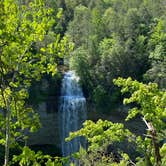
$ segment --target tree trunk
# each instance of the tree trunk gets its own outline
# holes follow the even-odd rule
[[[143,118],[143,120],[148,128],[149,131],[151,136],[152,141],[154,148],[154,154],[155,152],[154,156],[156,161],[156,165],[159,166],[161,165],[161,157],[160,153],[159,146],[157,138],[157,133],[152,123],[151,122],[147,122],[145,118]]]
[[[154,130],[151,131],[153,146],[154,146],[155,154],[156,162],[157,166],[160,166],[161,164],[161,158],[159,148],[158,140],[156,139],[157,137],[156,131]]]
[[[10,105],[8,101],[7,105],[6,116],[6,137],[5,142],[6,140],[5,145],[5,155],[4,166],[8,166],[9,164],[9,154],[10,140],[10,113],[11,115],[10,110]]]

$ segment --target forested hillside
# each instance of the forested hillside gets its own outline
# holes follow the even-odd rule
[[[41,165],[52,166],[61,166],[67,164],[73,166],[166,166],[166,0],[1,0],[0,3],[0,145],[0,165],[41,166]],[[114,123],[109,120],[98,120],[94,123],[93,119],[85,121],[81,129],[70,134],[66,141],[69,141],[78,136],[82,136],[86,138],[87,142],[87,147],[80,147],[79,151],[69,156],[63,156],[60,154],[57,156],[49,155],[31,150],[27,143],[29,133],[33,133],[41,127],[40,118],[34,109],[41,97],[38,92],[41,87],[41,79],[49,80],[50,84],[56,84],[54,89],[48,90],[48,93],[60,94],[61,84],[61,80],[66,70],[74,70],[80,78],[79,84],[82,88],[88,104],[95,112],[99,112],[109,117],[111,112],[118,109],[122,103],[128,105],[125,120],[141,121],[145,126],[141,133],[136,133],[127,128],[123,123]],[[97,116],[92,111],[91,116]]]
[[[165,34],[166,30],[165,9],[165,3],[163,0],[159,1],[153,1],[149,0],[147,1],[139,0],[125,1],[119,0],[115,1],[107,0],[96,0],[94,1],[83,2],[77,1],[66,1],[66,7],[73,15],[71,20],[68,24],[66,34],[75,45],[70,62],[71,68],[76,70],[81,78],[81,82],[87,94],[97,105],[97,107],[102,109],[106,106],[110,107],[114,102],[118,102],[119,98],[119,93],[117,89],[113,84],[112,80],[120,76],[126,78],[130,76],[134,79],[146,82],[153,81],[159,84],[161,88],[166,88],[165,61]]]

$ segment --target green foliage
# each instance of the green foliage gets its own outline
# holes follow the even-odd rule
[[[146,124],[148,128],[147,133],[143,138],[142,135],[136,137],[128,130],[124,128],[123,124],[118,123],[114,123],[107,121],[99,120],[95,123],[89,120],[85,121],[83,125],[83,128],[75,132],[71,132],[69,136],[66,140],[69,141],[74,138],[78,136],[82,136],[86,138],[89,144],[87,151],[81,147],[76,157],[79,159],[81,164],[88,165],[130,165],[152,165],[156,165],[165,166],[165,143],[163,143],[159,146],[158,142],[165,140],[165,134],[163,134],[165,130],[166,108],[165,110],[166,96],[166,92],[159,90],[158,86],[154,83],[144,84],[137,81],[134,81],[130,78],[127,79],[119,78],[115,80],[114,79],[114,83],[120,87],[122,87],[121,92],[124,93],[129,93],[131,97],[124,99],[124,104],[134,103],[137,107],[132,108],[128,113],[126,120],[133,119],[138,114],[144,117],[143,119]],[[128,155],[121,150],[117,150],[120,158],[116,160],[115,153],[113,150],[109,152],[107,151],[108,145],[112,145],[116,142],[121,142],[127,139],[129,142],[133,140],[136,144],[136,151],[140,152],[141,156],[139,156],[134,159],[136,163],[133,163]],[[159,150],[157,155],[157,149]]]
[[[119,77],[126,77],[130,76],[135,79],[142,80],[144,75],[145,81],[152,81],[158,83],[160,88],[165,89],[166,67],[165,55],[166,49],[165,3],[161,0],[156,1],[148,0],[85,0],[77,0],[35,1],[4,0],[0,2],[0,110],[0,125],[2,126],[0,132],[0,143],[8,147],[14,145],[19,141],[27,139],[25,132],[32,132],[36,131],[40,126],[38,115],[27,104],[28,94],[28,90],[32,83],[41,79],[44,74],[51,74],[53,77],[57,72],[57,63],[64,57],[68,62],[68,54],[73,48],[73,44],[69,44],[67,37],[61,37],[65,32],[75,46],[69,61],[70,68],[75,70],[81,79],[81,83],[88,96],[95,104],[98,109],[106,112],[110,111],[110,107],[119,100],[119,92],[114,86],[113,79]],[[163,140],[165,136],[162,131],[165,127],[165,120],[166,116],[165,109],[166,96],[165,91],[160,91],[156,84],[150,83],[146,85],[137,81],[127,80],[118,78],[115,83],[122,88],[123,93],[131,93],[130,97],[124,100],[125,105],[132,103],[137,106],[130,110],[126,120],[132,119],[138,115],[143,116],[145,120],[152,124],[156,131],[158,136],[157,140]],[[83,165],[117,165],[112,159],[111,154],[109,157],[105,155],[105,149],[108,144],[125,137],[131,136],[129,132],[125,130],[121,124],[115,124],[105,121],[98,121],[96,124],[88,120],[82,129],[75,133],[71,134],[71,138],[80,135],[86,136],[93,150],[92,152],[89,148],[88,154],[85,150],[80,149],[80,155]],[[145,138],[137,137],[137,149],[144,154],[144,158],[138,158],[137,165],[142,165],[155,164],[154,148],[152,144],[152,139],[145,135]],[[39,153],[35,153],[29,149],[25,148],[23,150],[27,157],[22,154],[16,160],[24,165],[30,161],[31,166],[34,162],[36,165],[47,160],[48,165],[54,165],[52,158],[43,156]],[[165,166],[165,143],[160,146],[161,160],[161,164]],[[125,165],[129,164],[130,160],[126,154],[121,153],[122,159],[118,165]],[[100,159],[93,160],[97,154]],[[59,10],[57,6],[61,7]]]
[[[67,139],[68,141],[72,139],[77,136],[83,136],[87,139],[90,144],[88,148],[89,150],[93,150],[98,148],[102,146],[108,145],[110,142],[110,144],[116,141],[121,141],[128,137],[132,137],[131,133],[126,129],[125,130],[123,124],[113,123],[109,121],[104,120],[106,121],[98,120],[97,123],[92,122],[94,121],[88,120],[83,124],[83,128],[75,132],[70,133],[70,135],[68,139]],[[115,133],[116,130],[116,135]]]
[[[166,126],[165,122],[166,116],[166,91],[159,90],[158,86],[154,83],[144,84],[137,81],[134,81],[130,78],[127,79],[119,78],[115,80],[114,79],[114,83],[120,87],[122,87],[121,92],[126,93],[128,92],[132,95],[128,98],[124,98],[124,104],[128,104],[133,103],[137,104],[138,106],[131,109],[128,113],[128,115],[126,119],[127,120],[134,118],[137,114],[141,115],[148,128],[147,136],[143,139],[139,136],[137,139],[138,148],[141,150],[145,157],[145,162],[149,162],[153,164],[154,165],[158,165],[165,161],[165,155],[162,154],[161,157],[160,161],[156,158],[158,158],[160,154],[156,154],[157,148],[161,150],[162,152],[162,148],[159,147],[158,142],[165,139],[164,137],[159,137],[162,133]],[[139,160],[140,164],[144,161]],[[163,148],[166,145],[162,144]],[[151,141],[153,141],[153,146],[151,142]],[[148,136],[150,133],[150,137]]]
[[[88,23],[89,25],[89,18],[90,20],[89,16],[90,12],[88,8],[82,5],[80,5],[76,7],[74,11],[74,19],[73,21],[69,23],[69,27],[67,33],[72,41],[73,42],[75,43],[76,48],[78,48],[83,43],[85,43],[86,47],[88,44],[89,28]]]
[[[166,143],[164,144],[163,145],[160,150],[160,151],[162,158],[162,164],[160,165],[165,165],[166,163]]]
[[[87,95],[95,104],[98,110],[102,110],[108,112],[110,109],[109,105],[112,105],[119,100],[119,94],[113,83],[114,82],[119,86],[121,86],[123,93],[131,94],[131,96],[123,101],[126,104],[131,104],[135,106],[128,113],[126,120],[129,120],[141,115],[147,123],[151,123],[157,133],[157,142],[163,140],[162,130],[165,129],[165,99],[165,90],[161,91],[160,88],[165,89],[165,65],[166,67],[165,58],[165,26],[165,3],[161,0],[157,1],[147,0],[109,0],[100,0],[92,1],[94,0],[88,2],[90,3],[79,1],[73,2],[68,0],[67,3],[73,11],[73,17],[67,29],[67,33],[71,38],[75,45],[75,47],[70,60],[70,67],[77,72],[81,79],[81,83],[86,89]],[[157,163],[155,153],[154,155],[155,148],[152,144],[153,140],[148,135],[152,133],[149,130],[145,138],[137,137],[137,150],[145,156],[136,160],[137,165],[154,165]],[[89,139],[94,137],[96,141],[105,138],[101,133],[93,133],[93,129],[95,132],[97,127],[92,125],[89,135],[83,129],[76,132],[76,135],[73,134],[70,136],[83,135]],[[83,157],[83,165],[93,165],[94,159],[96,155],[100,156],[96,151],[88,152],[87,154],[83,148],[80,157]],[[120,78],[113,82],[113,78],[123,77],[129,77],[129,76],[140,81],[145,80],[159,83],[159,88],[156,84],[150,83],[146,85],[137,81],[133,81],[130,77],[126,80]],[[162,155],[161,161],[164,162],[164,156]],[[93,142],[95,148],[97,149],[96,143]],[[101,148],[102,146],[98,141],[97,143]],[[89,127],[85,126],[83,127],[87,129]],[[91,147],[91,140],[89,140],[90,144]]]
[[[129,158],[127,154],[123,153],[121,155],[121,161],[119,162],[115,162],[113,154],[106,154],[105,152],[98,149],[99,150],[95,150],[88,152],[84,149],[81,147],[80,146],[80,150],[77,154],[77,158],[79,158],[79,163],[83,165],[98,166],[125,166],[129,164],[131,164],[131,161],[130,163]]]
[[[88,149],[87,151],[82,148],[79,149],[81,150],[77,153],[77,157],[82,164],[87,165],[104,165],[102,166],[109,164],[113,165],[117,165],[117,164],[117,163],[113,161],[115,160],[113,152],[107,152],[107,146],[114,143],[115,142],[119,142],[123,140],[127,139],[130,141],[134,138],[132,134],[129,130],[125,129],[124,128],[123,124],[113,123],[109,121],[98,120],[95,124],[92,120],[88,120],[84,122],[83,127],[83,128],[75,132],[71,132],[69,136],[66,140],[69,141],[74,138],[78,136],[84,136],[87,140],[89,144]],[[129,158],[128,155],[124,153],[119,151],[119,153],[121,153],[122,160],[118,164],[122,165],[124,165],[130,162],[128,162]]]
[[[22,149],[22,153],[20,155],[16,156],[14,154],[11,164],[19,164],[21,166],[42,166],[44,164],[46,166],[62,166],[63,160],[62,158],[58,157],[52,157],[48,155],[43,155],[42,152],[39,151],[36,153],[27,147],[26,146]]]
[[[153,81],[159,84],[160,88],[166,88],[166,83],[165,85],[166,79],[165,81],[166,75],[166,54],[166,30],[165,28],[166,22],[165,18],[160,18],[162,19],[157,20],[157,25],[154,26],[152,30],[153,31],[151,35],[151,37],[149,41],[149,47],[151,48],[149,58],[151,62],[151,69],[149,69],[145,75],[145,78],[149,80]]]
[[[45,1],[42,0],[38,1],[34,1],[27,3],[22,3],[16,0],[5,0],[0,2],[0,11],[1,9],[0,18],[1,22],[0,23],[0,110],[1,108],[0,116],[2,123],[2,130],[0,130],[0,143],[5,145],[5,166],[8,166],[9,150],[10,146],[20,141],[27,139],[24,133],[36,131],[40,126],[39,120],[38,116],[33,109],[28,106],[26,102],[28,97],[28,89],[31,85],[32,81],[36,80],[40,80],[43,74],[51,74],[53,77],[57,71],[57,59],[62,57],[68,53],[71,47],[65,36],[62,40],[59,34],[55,34],[52,30],[60,16],[62,11],[60,10],[56,10],[57,13],[47,5]]]
[[[95,1],[89,1],[89,4],[80,1],[75,3],[71,1],[66,3],[72,4],[73,8],[71,7],[74,13],[73,18],[70,22],[67,29],[67,33],[75,45],[74,52],[71,57],[72,65],[81,78],[82,85],[87,87],[88,96],[94,101],[93,89],[98,89],[98,86],[108,93],[109,99],[117,90],[113,84],[112,80],[120,76],[123,77],[127,77],[131,76],[135,79],[142,80],[144,76],[147,80],[156,82],[161,84],[162,89],[165,85],[165,60],[160,62],[152,60],[152,55],[165,57],[165,43],[164,34],[165,32],[164,27],[165,6],[162,1],[157,1],[153,2],[150,0],[145,1],[141,0],[109,1],[104,1],[99,0]],[[79,59],[77,54],[80,52],[80,48],[84,51],[86,55]],[[159,20],[162,19],[157,26],[155,20]],[[82,61],[85,67],[79,67]],[[112,101],[112,105],[118,101]],[[96,106],[101,105],[94,102]],[[149,71],[150,65],[152,67]],[[88,77],[85,76],[87,72]],[[109,107],[105,109],[109,110]],[[147,72],[147,74],[143,75]]]
[[[83,48],[81,47],[77,49],[73,52],[71,59],[70,57],[70,59],[69,63],[72,70],[76,70],[77,73],[80,77],[81,81],[80,81],[82,85],[86,85],[85,88],[90,89],[92,88],[92,81],[93,80],[89,81],[91,77],[92,79],[92,74],[90,68],[91,66],[89,64],[89,58],[88,60],[89,55],[87,51]]]
[[[127,120],[132,118],[136,116],[138,114],[142,115],[145,119],[153,123],[154,127],[159,131],[160,131],[166,127],[165,124],[164,120],[166,117],[166,111],[165,107],[166,99],[166,92],[164,91],[159,90],[157,84],[153,83],[149,83],[148,85],[141,83],[137,81],[133,81],[131,78],[125,79],[119,78],[116,80],[114,80],[114,83],[119,86],[122,87],[121,92],[124,93],[129,92],[131,93],[131,97],[124,99],[124,104],[136,103],[138,104],[140,108],[135,108],[131,109],[128,115]]]
[[[93,91],[93,98],[95,105],[96,103],[97,110],[101,111],[102,112],[107,112],[109,108],[109,110],[110,110],[112,106],[109,101],[111,100],[111,98],[105,90],[104,88],[99,85],[99,86],[96,87]]]

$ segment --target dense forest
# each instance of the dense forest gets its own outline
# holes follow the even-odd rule
[[[166,0],[47,0],[1,0],[0,3],[0,165],[41,166],[41,165],[52,166],[60,166],[64,165],[79,166],[166,166]],[[42,78],[51,80],[51,84],[56,84],[55,90],[59,93],[64,72],[68,70],[74,70],[80,79],[79,83],[82,88],[90,109],[88,109],[92,118],[97,113],[104,115],[105,117],[109,116],[119,108],[126,109],[125,114],[124,121],[134,121],[136,126],[138,120],[145,125],[141,133],[136,133],[125,126],[125,124],[119,122],[115,123],[107,119],[100,118],[100,119],[89,118],[84,123],[81,129],[70,134],[66,141],[70,141],[76,137],[86,137],[88,147],[80,147],[80,150],[70,156],[55,155],[45,154],[41,151],[34,151],[31,147],[26,144],[29,133],[35,132],[41,127],[40,118],[34,108],[37,103],[38,96],[34,97],[34,90],[36,86],[40,87],[40,81]],[[127,150],[130,146],[134,151]],[[128,106],[119,107],[123,104]]]

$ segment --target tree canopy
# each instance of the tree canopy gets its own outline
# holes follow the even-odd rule
[[[1,108],[0,116],[1,120],[0,143],[5,146],[5,166],[7,166],[9,161],[9,149],[10,147],[23,139],[24,140],[28,130],[31,132],[35,131],[40,125],[38,117],[31,107],[27,106],[26,100],[28,97],[28,90],[33,80],[39,80],[43,74],[48,73],[55,75],[57,68],[56,61],[57,63],[57,57],[62,57],[64,53],[67,54],[68,47],[66,43],[66,38],[61,39],[59,34],[54,33],[52,30],[53,25],[55,25],[61,14],[61,10],[57,11],[56,17],[53,17],[54,10],[47,6],[44,1],[38,1],[30,2],[26,4],[22,4],[21,1],[11,0],[5,0],[0,2],[1,9],[0,16],[0,86],[0,110]]]

